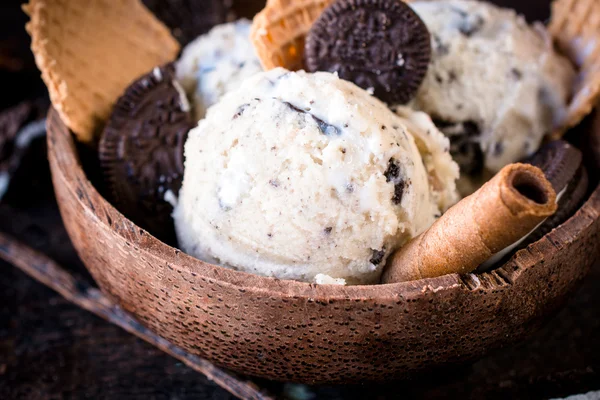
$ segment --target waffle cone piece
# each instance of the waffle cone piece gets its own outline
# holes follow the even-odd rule
[[[164,25],[138,0],[31,0],[23,8],[31,19],[26,28],[32,38],[32,50],[53,104],[62,119],[82,142],[93,142],[110,114],[113,104],[131,82],[157,65],[161,65],[174,59],[179,51],[179,45]]]
[[[600,0],[555,0],[552,6],[552,18],[549,26],[549,30],[553,37],[559,50],[571,59],[578,69],[578,76],[574,86],[573,97],[566,114],[553,138],[558,138],[568,129],[577,125],[586,116],[590,113],[600,98]]]
[[[425,232],[397,251],[388,263],[382,278],[382,283],[391,283],[430,278],[452,273],[464,274],[472,271],[496,253],[517,241],[530,232],[545,219],[555,213],[557,208],[555,191],[540,169],[531,165],[523,164],[511,164],[504,168],[491,180],[471,196],[465,198],[449,210]]]
[[[279,67],[284,67],[290,70],[298,70],[304,68],[304,42],[306,35],[315,21],[321,14],[324,9],[334,2],[334,0],[268,0],[265,8],[254,17],[251,33],[251,38],[263,67],[267,70]]]

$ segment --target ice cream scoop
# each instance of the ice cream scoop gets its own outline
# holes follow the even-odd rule
[[[426,115],[405,109],[402,116],[396,115],[384,104],[357,86],[330,73],[292,72],[279,68],[253,76],[237,90],[232,91],[208,111],[206,118],[190,133],[185,146],[185,168],[183,184],[174,218],[180,246],[184,251],[205,261],[265,276],[308,281],[332,282],[328,277],[352,284],[377,282],[388,255],[430,226],[443,211],[457,200],[455,181],[458,177],[458,168],[449,155],[449,143]]]
[[[432,59],[428,72],[412,106],[431,115],[443,132],[451,138],[453,156],[461,166],[461,172],[472,177],[480,175],[484,170],[492,175],[508,164],[522,159],[534,153],[540,145],[544,135],[552,133],[563,120],[567,111],[575,76],[575,70],[568,60],[554,50],[552,39],[541,24],[530,26],[512,10],[502,9],[485,2],[464,0],[411,1],[411,6],[424,21],[432,36]]]
[[[207,108],[214,104],[227,92],[240,86],[243,80],[261,71],[262,68],[249,39],[250,21],[242,19],[235,22],[219,25],[206,34],[199,37],[184,48],[182,55],[177,64],[177,78],[194,104],[194,114],[197,119],[203,118]]]

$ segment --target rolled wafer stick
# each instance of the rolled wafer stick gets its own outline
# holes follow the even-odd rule
[[[555,213],[557,208],[555,191],[540,169],[531,165],[523,164],[511,164],[502,169],[497,175],[471,196],[465,198],[449,210],[425,232],[397,251],[389,261],[382,277],[382,283],[391,283],[436,277],[452,273],[464,274],[475,270],[480,264],[499,251],[512,244],[530,232],[547,217]]]

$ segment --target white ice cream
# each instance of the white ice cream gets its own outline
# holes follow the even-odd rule
[[[225,93],[240,86],[243,80],[261,71],[262,68],[249,39],[250,21],[243,19],[235,22],[219,25],[186,46],[180,59],[177,63],[177,79],[180,83],[194,104],[194,112],[197,119],[203,118],[208,108],[219,100]]]
[[[206,261],[261,275],[323,283],[372,283],[376,281],[389,254],[431,225],[437,216],[457,200],[455,183],[459,170],[448,153],[449,143],[425,114],[403,109],[399,117],[364,90],[329,73],[310,74],[276,69],[250,78],[237,90],[232,91],[208,111],[206,118],[190,134],[185,147],[185,175],[174,217],[180,245],[184,251]]]
[[[426,77],[412,106],[429,114],[451,139],[453,153],[464,172],[476,176],[484,168],[491,172],[497,172],[504,166],[534,153],[538,148],[544,135],[550,133],[566,111],[575,72],[569,61],[556,53],[549,35],[540,24],[530,27],[524,19],[511,10],[503,9],[482,1],[460,0],[411,1],[411,6],[425,22],[432,36],[432,61]]]

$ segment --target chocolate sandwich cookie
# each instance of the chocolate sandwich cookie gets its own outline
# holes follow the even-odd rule
[[[117,102],[100,141],[99,154],[106,182],[113,201],[117,208],[134,222],[168,243],[174,243],[174,230],[171,215],[173,208],[169,201],[170,197],[178,195],[183,175],[183,147],[189,131],[194,126],[189,110],[189,105],[182,90],[174,79],[175,69],[173,63],[166,66],[155,69],[132,84]]]
[[[164,23],[171,29],[173,34],[182,45],[186,45],[215,26],[234,19],[233,10],[233,0],[143,0],[144,4]]]
[[[533,156],[527,162],[538,167],[543,170],[547,178],[551,183],[558,196],[558,210],[553,216],[549,218],[528,238],[528,242],[536,241],[571,217],[581,205],[587,193],[589,181],[587,171],[584,165],[581,151],[563,140],[559,140],[548,143],[544,146]]]
[[[351,81],[363,88],[372,91],[374,95],[389,104],[405,104],[415,95],[426,74],[431,56],[431,44],[429,31],[424,23],[410,7],[400,0],[339,0],[325,10],[309,31],[306,39],[305,50],[307,67],[311,72],[320,71],[337,72],[341,78]]]

